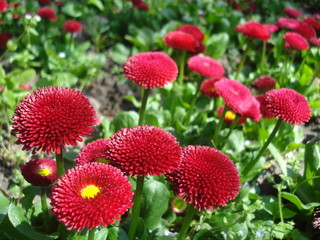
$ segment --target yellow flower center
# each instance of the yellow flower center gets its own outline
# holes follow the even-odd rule
[[[48,176],[51,172],[49,169],[43,168],[38,170],[38,174],[44,177]]]
[[[232,121],[235,119],[236,115],[235,113],[231,111],[227,111],[225,117],[225,119]]]
[[[94,198],[100,191],[100,189],[94,185],[90,185],[81,190],[81,196],[84,198],[89,198],[87,199]]]
[[[101,162],[102,163],[109,164],[110,162],[111,161],[103,157],[101,157],[97,159],[96,162]]]

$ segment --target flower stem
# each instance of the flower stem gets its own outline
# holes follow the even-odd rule
[[[319,62],[314,71],[311,77],[310,81],[309,86],[313,85],[314,81],[319,73],[320,73],[320,62]]]
[[[144,176],[138,176],[137,178],[137,182],[136,189],[134,194],[133,203],[132,213],[130,226],[129,233],[129,240],[133,240],[135,236],[136,229],[137,227],[140,214],[141,205],[142,201],[143,188],[144,182]]]
[[[262,54],[260,66],[260,72],[261,74],[264,73],[265,66],[266,62],[265,58],[266,54],[266,48],[267,42],[265,41],[263,41]]]
[[[189,111],[188,116],[187,124],[189,124],[191,119],[191,116],[197,101],[199,97],[200,89],[201,84],[202,80],[201,78],[197,78],[197,87],[196,92],[193,97],[192,102],[191,102]]]
[[[284,221],[282,207],[282,201],[281,197],[282,193],[282,189],[283,183],[281,182],[280,186],[276,187],[278,188],[278,204],[279,210],[280,220],[283,224]]]
[[[181,55],[180,58],[179,74],[178,81],[181,86],[183,83],[184,75],[185,63],[186,55],[187,51],[185,50],[183,50]]]
[[[225,138],[223,143],[221,144],[223,145],[220,145],[219,149],[222,149],[226,143],[231,134],[233,130],[237,124],[240,117],[240,115],[238,114],[236,114],[235,118],[232,122],[229,128],[229,130],[227,136]]]
[[[90,228],[88,236],[88,240],[94,240],[95,238],[95,227],[91,229]]]
[[[235,76],[235,80],[238,80],[239,75],[242,70],[243,69],[247,54],[249,48],[253,40],[254,39],[249,39],[247,43],[247,45],[242,55],[239,66],[238,65],[237,71]]]
[[[183,224],[181,229],[177,240],[184,240],[188,230],[191,222],[193,218],[194,214],[196,210],[192,205],[189,205],[188,208]]]
[[[150,90],[151,89],[146,89],[142,88],[142,102],[139,112],[139,118],[138,125],[143,125],[144,123],[144,118],[146,107],[146,105],[147,103]]]
[[[279,118],[273,130],[269,136],[267,140],[264,144],[255,158],[250,162],[249,163],[244,169],[242,173],[243,176],[245,177],[252,169],[256,164],[260,158],[263,153],[271,142],[274,137],[275,136],[283,121],[280,119]]]
[[[214,133],[213,142],[215,146],[218,146],[219,134],[220,131],[224,120],[225,116],[227,112],[228,108],[226,105],[224,108],[224,110],[219,120],[219,122],[216,128]]]
[[[56,162],[57,170],[58,178],[59,178],[63,175],[65,171],[64,166],[64,162],[62,150],[61,148],[61,152],[60,154],[56,153],[55,152]]]
[[[44,186],[42,186],[40,187],[41,191],[41,204],[43,217],[44,221],[44,225],[46,232],[49,232],[50,229],[49,216],[47,201],[46,187]]]

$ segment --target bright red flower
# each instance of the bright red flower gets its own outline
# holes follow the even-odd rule
[[[216,83],[215,86],[216,91],[223,99],[225,104],[234,112],[239,114],[243,117],[247,117],[254,121],[259,121],[260,117],[260,112],[258,103],[249,90],[246,86],[239,82],[235,80],[224,78]]]
[[[79,231],[85,228],[91,229],[101,225],[106,226],[114,223],[115,220],[119,220],[121,215],[123,215],[132,204],[131,202],[133,194],[130,183],[120,170],[106,164],[100,163],[88,163],[90,164],[78,165],[74,168],[70,169],[57,181],[52,190],[51,197],[52,213],[57,216],[57,220],[65,224],[68,230],[75,229]]]
[[[194,37],[194,36],[188,33],[180,31],[174,31],[167,33],[163,39],[164,44],[170,47],[172,47],[181,50],[186,50],[192,52],[198,52],[199,44],[199,43]]]
[[[40,149],[48,154],[52,152],[60,153],[61,146],[70,145],[76,145],[78,141],[82,141],[81,137],[89,134],[94,130],[90,128],[95,122],[95,112],[88,99],[80,92],[73,89],[53,86],[38,89],[27,95],[21,100],[15,110],[15,114],[12,118],[13,122],[13,128],[12,132],[15,133],[18,138],[17,144],[23,144],[23,150],[28,150],[33,149],[34,154]]]
[[[263,24],[264,28],[266,28],[270,33],[275,32],[279,30],[279,27],[277,25],[273,24]]]
[[[265,76],[261,76],[253,81],[251,85],[256,89],[260,91],[262,91],[269,90],[274,88],[276,84],[276,80],[273,78],[269,76],[263,75]]]
[[[152,126],[138,126],[130,128],[125,128],[117,132],[110,137],[110,140],[107,144],[107,149],[105,155],[106,159],[110,160],[112,165],[122,170],[125,174],[135,176],[161,175],[162,174],[167,173],[173,170],[179,165],[181,156],[181,150],[179,144],[174,136],[170,133],[160,128]]]
[[[320,38],[316,39],[318,38],[314,38],[310,39],[310,42],[319,47],[320,47]]]
[[[0,33],[0,49],[6,49],[7,47],[7,45],[6,45],[8,41],[12,38],[12,35],[9,33]]]
[[[196,55],[194,56],[193,56],[189,59],[187,64],[189,69],[203,76],[207,77],[216,78],[221,78],[224,73],[224,69],[222,65],[218,62],[210,57],[202,55]]]
[[[236,30],[237,31],[250,38],[257,39],[262,41],[266,41],[270,39],[271,37],[271,36],[268,30],[260,23],[252,21],[248,21],[247,23],[243,24],[237,25]]]
[[[204,96],[215,98],[220,96],[216,93],[215,88],[214,86],[216,82],[220,80],[221,79],[214,78],[210,78],[203,81],[200,87],[200,90]]]
[[[42,158],[44,159],[33,159],[26,163],[21,167],[21,172],[26,181],[36,186],[47,186],[54,182],[57,178],[57,173],[56,164],[55,160],[51,159],[46,159]]]
[[[226,123],[231,124],[234,120],[236,116],[236,115],[233,111],[229,110],[227,110],[224,120]],[[222,106],[218,108],[217,107],[217,111],[219,119],[221,117],[224,110],[224,107]],[[246,122],[246,118],[244,117],[240,117],[237,122],[237,124],[242,124]]]
[[[204,35],[200,29],[195,25],[190,25],[186,24],[181,26],[176,29],[177,31],[181,31],[192,35],[197,41],[202,42],[203,42],[204,38]]]
[[[0,12],[5,12],[7,10],[8,6],[7,2],[4,0],[0,0]]]
[[[315,19],[311,17],[305,17],[303,21],[308,24],[312,27],[318,31],[320,30],[320,23]]]
[[[154,88],[163,87],[168,83],[172,82],[176,79],[178,72],[178,68],[175,62],[167,55],[161,52],[147,52],[143,53],[139,53],[128,58],[128,59],[123,66],[123,71],[126,77],[133,82],[146,89],[150,88]]]
[[[306,100],[304,96],[294,90],[285,88],[280,88],[282,89],[277,89],[271,90],[266,93],[266,99],[267,107],[273,115],[286,122],[294,125],[299,124],[303,124],[309,120],[311,116],[311,110],[307,100]]]
[[[74,33],[82,31],[82,24],[79,22],[75,20],[70,20],[66,21],[63,25],[63,27],[64,31],[72,33]]]
[[[261,117],[263,118],[267,118],[271,119],[275,117],[271,111],[267,108],[266,95],[264,94],[260,95],[255,96],[260,105],[260,109]]]
[[[40,8],[37,12],[37,13],[40,17],[45,19],[49,21],[57,21],[57,17],[55,11],[51,8],[47,7],[44,7]]]
[[[298,26],[297,25],[295,29],[293,30],[298,33],[302,36],[308,40],[313,39],[311,38],[316,38],[316,33],[312,26],[311,27],[308,23],[302,22],[300,22]]]
[[[277,24],[280,28],[295,29],[300,23],[300,21],[295,19],[287,18],[280,18],[277,20]]]
[[[300,50],[305,50],[309,48],[309,45],[306,39],[299,34],[294,32],[287,32],[284,36],[285,42],[285,46],[288,50],[292,48]]]
[[[105,152],[107,147],[106,144],[107,144],[109,140],[107,139],[99,139],[97,140],[96,140],[87,144],[80,152],[75,159],[75,162],[78,164],[84,164],[92,162],[97,162],[108,163],[111,162],[107,160],[104,156],[104,152]]]
[[[200,211],[205,209],[212,210],[213,207],[217,209],[221,206],[225,206],[228,201],[234,199],[238,194],[240,187],[240,182],[239,173],[235,165],[228,156],[213,148],[206,146],[188,146],[182,148],[182,158],[181,163],[177,169],[167,175],[169,181],[172,182],[178,194]]]
[[[291,17],[298,18],[303,14],[299,11],[291,8],[284,8],[285,13],[289,16]]]

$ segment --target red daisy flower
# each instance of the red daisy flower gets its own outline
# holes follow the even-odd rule
[[[107,149],[105,154],[106,158],[110,160],[112,165],[121,169],[125,174],[135,176],[161,175],[162,174],[167,173],[173,170],[179,165],[181,156],[181,150],[179,144],[174,136],[168,132],[160,128],[152,126],[138,126],[130,128],[125,128],[117,132],[110,137],[110,140],[107,144]]]
[[[191,204],[200,211],[204,209],[212,210],[212,206],[217,209],[221,206],[225,206],[228,201],[234,199],[238,194],[240,187],[240,182],[239,173],[235,165],[228,156],[217,150],[206,146],[188,146],[182,148],[182,158],[181,163],[177,169],[167,175],[169,181],[172,182],[178,194],[184,198],[184,200]]]
[[[82,24],[79,22],[75,20],[70,20],[66,21],[63,25],[63,27],[64,31],[72,33],[74,33],[82,31]]]
[[[214,78],[210,78],[203,81],[200,87],[200,90],[204,96],[215,98],[220,96],[216,93],[214,86],[216,82],[220,80],[221,79]]]
[[[188,61],[188,68],[194,72],[206,77],[217,78],[221,78],[224,73],[224,69],[222,65],[220,63],[213,59],[207,56],[201,55],[196,55],[191,57]]]
[[[224,78],[216,83],[215,86],[216,92],[224,99],[224,103],[234,112],[239,114],[243,117],[247,117],[254,121],[259,121],[260,117],[259,104],[253,96],[248,88],[239,82],[231,79]]]
[[[3,0],[0,0],[0,12],[5,12],[7,10],[8,6],[7,2]]]
[[[236,116],[236,115],[233,111],[229,110],[227,110],[224,120],[226,123],[231,124],[234,120]],[[218,108],[217,109],[218,117],[220,118],[224,110],[224,107],[222,106]],[[246,122],[246,118],[244,117],[240,117],[237,122],[237,124],[242,124]]]
[[[308,40],[309,40],[316,37],[316,33],[312,26],[311,26],[307,23],[303,22],[300,22],[298,26],[297,25],[295,29],[293,30],[298,33],[302,36]]]
[[[315,19],[311,17],[305,17],[303,21],[308,24],[312,27],[318,31],[320,30],[320,23]]]
[[[21,172],[26,181],[27,181],[33,185],[38,186],[47,186],[54,182],[57,178],[57,173],[56,164],[55,160],[51,159],[33,159],[21,166]]]
[[[50,5],[51,4],[51,0],[36,0],[40,3],[38,4],[45,5]]]
[[[177,31],[181,31],[192,35],[197,41],[202,42],[203,42],[204,38],[204,35],[200,29],[195,25],[190,25],[186,24],[181,26],[176,29]]]
[[[252,21],[248,21],[247,23],[243,24],[237,25],[236,30],[237,31],[250,38],[257,39],[262,41],[266,41],[270,39],[271,37],[271,36],[268,30],[260,23]]]
[[[40,8],[37,12],[37,13],[40,17],[48,20],[49,21],[57,21],[57,17],[55,11],[51,8],[47,7],[44,7]]]
[[[267,118],[271,119],[275,117],[271,111],[267,108],[266,95],[264,94],[260,95],[255,96],[260,105],[259,105],[260,107],[260,111],[262,119],[263,118]]]
[[[104,157],[104,153],[106,150],[106,144],[107,144],[109,140],[107,139],[98,139],[86,145],[80,152],[75,159],[75,162],[78,164],[84,164],[92,162],[97,162],[108,163],[111,161],[109,161]]]
[[[284,8],[285,13],[289,16],[291,17],[298,18],[303,14],[299,11],[291,8]]]
[[[57,220],[65,224],[68,230],[73,229],[79,231],[85,228],[91,229],[101,225],[106,226],[114,223],[115,220],[119,220],[121,215],[123,215],[132,204],[131,202],[133,194],[130,183],[120,170],[106,164],[100,163],[91,163],[83,165],[78,165],[74,168],[70,169],[57,181],[52,190],[51,197],[52,213],[57,216]]]
[[[275,32],[279,30],[279,27],[277,25],[273,24],[263,24],[263,27],[266,28],[269,32],[270,33]]]
[[[312,15],[315,19],[319,21],[320,19],[320,14],[318,13],[316,13]]]
[[[285,18],[279,18],[277,21],[277,25],[281,28],[294,29],[299,25],[300,21],[296,20],[297,19]]]
[[[273,78],[269,76],[261,76],[253,81],[251,85],[256,89],[260,91],[262,91],[269,90],[274,88],[276,84],[276,80]]]
[[[7,45],[6,45],[8,41],[12,38],[12,35],[9,33],[0,33],[0,49],[6,49],[7,47]]]
[[[192,52],[198,52],[199,50],[199,43],[194,37],[194,36],[188,33],[180,31],[174,31],[167,33],[163,39],[164,44],[170,47],[172,47],[181,50],[186,50]]]
[[[61,7],[65,4],[61,1],[57,1],[53,3],[58,7]]]
[[[136,4],[134,4],[134,7],[141,10],[149,10],[149,5],[143,2]]]
[[[310,39],[310,42],[319,47],[320,47],[320,38],[316,39],[318,38],[314,38]]]
[[[287,32],[284,36],[285,41],[285,45],[286,49],[294,48],[295,49],[301,50],[305,50],[309,48],[309,45],[306,39],[299,34],[294,32]]]
[[[53,86],[38,89],[23,98],[15,110],[15,114],[12,118],[13,122],[13,128],[12,132],[15,133],[18,138],[17,144],[23,144],[23,150],[29,150],[33,148],[33,153],[36,153],[40,149],[48,154],[52,152],[60,153],[61,147],[67,145],[76,145],[78,141],[82,141],[81,136],[85,136],[89,134],[94,130],[90,128],[95,122],[95,112],[88,99],[80,92],[73,89]]]
[[[164,87],[168,83],[172,82],[176,79],[178,72],[178,68],[175,62],[167,55],[161,52],[147,52],[143,53],[139,53],[135,55],[128,58],[123,67],[123,71],[125,75],[128,79],[142,87],[147,88],[153,88]]]
[[[280,88],[282,89],[277,89],[271,90],[266,93],[266,99],[267,107],[273,115],[286,122],[294,125],[299,124],[303,124],[309,120],[311,116],[311,110],[307,100],[306,100],[304,96],[294,90],[285,88]]]

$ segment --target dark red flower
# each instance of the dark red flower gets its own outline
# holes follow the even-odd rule
[[[294,90],[285,88],[280,88],[282,89],[277,89],[271,90],[266,93],[266,99],[267,107],[273,115],[286,122],[294,125],[299,124],[303,124],[309,120],[311,116],[311,110],[307,100],[306,100],[304,96]]]
[[[232,4],[232,6],[235,10],[247,12],[252,12],[254,11],[256,7],[253,0],[227,0],[230,1]]]
[[[280,18],[277,20],[277,24],[280,28],[295,29],[300,23],[300,21],[295,19],[289,18]]]
[[[47,7],[44,7],[40,8],[37,12],[37,13],[40,17],[45,19],[49,21],[57,21],[57,17],[55,11],[51,8]]]
[[[271,119],[275,117],[272,112],[269,112],[271,111],[267,108],[266,95],[264,94],[260,95],[255,96],[260,105],[259,104],[260,108],[260,111],[262,119],[263,118],[267,118]]]
[[[273,78],[269,76],[263,75],[265,76],[261,76],[253,81],[251,85],[256,89],[260,91],[262,91],[269,90],[274,88],[276,84],[276,80]]]
[[[8,41],[12,38],[12,35],[9,33],[0,33],[0,49],[6,49],[7,47],[7,45],[6,45]]]
[[[65,4],[61,1],[55,1],[54,3],[57,7],[61,7]]]
[[[312,27],[318,31],[320,30],[320,23],[315,19],[311,17],[305,17],[303,21],[308,24]]]
[[[287,32],[284,36],[285,42],[285,46],[287,50],[291,49],[292,48],[300,50],[305,50],[309,48],[309,45],[306,39],[299,34],[294,32]]]
[[[42,158],[44,159],[33,159],[26,163],[21,167],[21,172],[26,181],[36,186],[47,186],[54,182],[57,178],[57,173],[56,164],[55,160],[51,159],[46,159]]]
[[[216,92],[224,99],[224,103],[234,112],[239,114],[243,117],[247,117],[254,121],[259,121],[260,115],[259,105],[257,101],[253,96],[250,91],[246,86],[239,82],[231,79],[224,78],[216,83],[215,86]]]
[[[207,56],[201,55],[197,55],[193,56],[189,59],[187,64],[189,69],[203,76],[207,77],[216,78],[221,78],[224,73],[224,69],[222,65],[220,63],[213,59]]]
[[[126,77],[133,82],[146,89],[150,88],[154,88],[163,87],[168,83],[172,82],[176,79],[178,72],[178,68],[175,62],[167,55],[161,52],[147,52],[143,53],[139,53],[128,58],[128,59],[123,66],[123,71]]]
[[[279,27],[277,25],[273,24],[263,24],[264,28],[266,28],[270,33],[275,32],[279,30]]]
[[[291,8],[284,8],[285,13],[289,16],[291,17],[298,18],[303,14],[299,11]]]
[[[216,82],[220,80],[220,77],[219,79],[215,78],[210,78],[203,81],[200,87],[200,90],[204,96],[215,98],[220,96],[216,93],[215,88],[214,86]]]
[[[247,23],[243,24],[237,25],[236,30],[237,31],[250,38],[257,39],[258,39],[262,41],[266,41],[270,39],[271,37],[271,36],[268,30],[260,23],[252,21],[248,21]]]
[[[36,0],[40,3],[38,4],[45,5],[49,5],[53,2],[50,0]]]
[[[10,7],[16,8],[15,9],[19,7],[21,5],[18,3],[7,3],[7,7],[9,8]]]
[[[82,24],[79,22],[75,20],[70,20],[66,21],[63,25],[63,27],[64,31],[72,33],[74,33],[82,31]]]
[[[205,209],[212,210],[213,207],[217,209],[221,206],[225,206],[228,201],[234,199],[238,194],[240,187],[240,180],[238,171],[235,165],[228,156],[217,150],[206,146],[188,146],[182,148],[182,158],[181,163],[177,169],[167,175],[169,181],[172,182],[178,194],[184,198],[184,200],[191,204],[200,211]]]
[[[149,5],[143,2],[142,2],[138,4],[134,4],[134,7],[141,10],[149,10]]]
[[[236,116],[236,115],[233,111],[229,110],[227,110],[224,120],[226,123],[231,124],[234,120]],[[219,119],[221,117],[224,110],[224,107],[222,106],[218,108],[217,107],[217,111]],[[244,117],[240,117],[237,122],[237,124],[242,124],[246,122],[246,118]]]
[[[170,133],[160,128],[152,126],[138,126],[130,128],[125,128],[117,132],[110,137],[110,140],[107,144],[107,149],[105,155],[106,159],[110,160],[112,165],[121,169],[125,174],[135,176],[161,175],[162,174],[167,173],[173,170],[179,165],[181,156],[181,150],[179,144],[174,136]]]
[[[170,47],[172,47],[181,50],[186,50],[192,52],[198,52],[199,44],[199,42],[190,34],[185,32],[179,31],[173,31],[168,33],[167,33],[163,39],[164,44]]]
[[[0,12],[5,12],[7,10],[8,6],[7,2],[4,0],[0,0]]]
[[[308,40],[309,40],[316,37],[316,33],[312,26],[311,27],[308,23],[302,22],[300,22],[298,26],[296,26],[293,30],[298,33],[302,36]]]
[[[84,164],[92,162],[96,162],[109,163],[110,161],[105,158],[104,155],[107,146],[105,145],[107,144],[109,140],[107,139],[99,139],[97,140],[96,140],[87,144],[80,152],[75,159],[75,162],[78,164]]]
[[[74,168],[70,169],[57,181],[52,190],[51,197],[52,213],[57,216],[57,220],[65,224],[68,230],[75,229],[79,231],[85,228],[91,229],[101,225],[106,226],[114,223],[115,220],[119,220],[121,215],[123,215],[132,204],[131,202],[133,194],[130,183],[120,170],[106,164],[100,163],[88,163],[90,164],[78,165]]]
[[[89,134],[94,130],[90,128],[95,122],[95,112],[88,99],[80,92],[73,89],[53,86],[38,89],[27,95],[21,100],[15,110],[15,114],[12,118],[13,122],[13,128],[12,132],[15,133],[18,138],[17,144],[23,144],[23,150],[28,150],[33,149],[34,154],[40,149],[48,154],[52,152],[60,153],[61,147],[67,145],[76,145],[78,141],[82,141],[81,137]]]
[[[200,29],[195,25],[190,25],[186,24],[181,26],[176,29],[177,31],[181,31],[192,35],[197,41],[202,42],[203,42],[204,38],[204,35]]]

